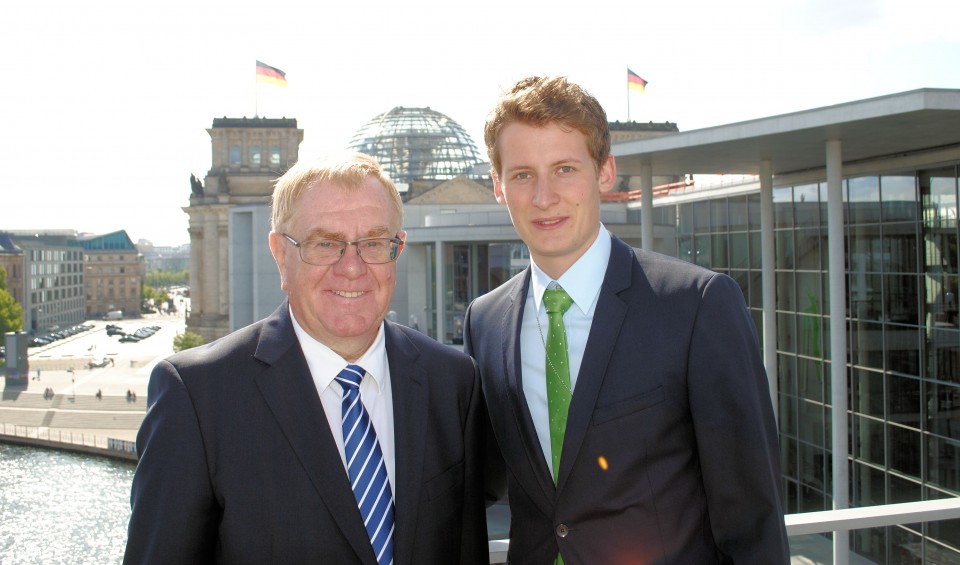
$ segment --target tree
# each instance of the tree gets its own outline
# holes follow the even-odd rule
[[[205,344],[203,337],[197,333],[189,331],[185,331],[184,333],[177,333],[173,340],[173,348],[174,352],[178,352]]]
[[[5,269],[0,268],[0,336],[8,332],[17,331],[22,329],[23,315],[22,307],[7,290],[6,279],[7,274]]]

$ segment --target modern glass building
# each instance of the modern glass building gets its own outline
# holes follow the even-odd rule
[[[838,497],[846,497],[850,506],[867,506],[960,496],[960,327],[958,317],[958,169],[960,165],[960,92],[926,90],[746,124],[726,143],[698,146],[680,138],[666,151],[660,139],[616,148],[621,166],[658,170],[656,163],[725,172],[704,150],[726,155],[726,171],[742,173],[751,159],[759,175],[750,183],[659,198],[655,203],[657,230],[676,228],[676,245],[659,249],[726,274],[738,281],[764,341],[765,355],[778,410],[785,495],[789,514],[832,509]],[[857,530],[848,539],[850,549],[878,563],[960,563],[960,522],[950,521]],[[831,316],[831,241],[842,241],[841,321]],[[772,266],[764,261],[764,205],[770,205]],[[836,371],[833,334],[841,334],[846,366]],[[841,445],[848,479],[837,485],[836,445]],[[764,300],[764,278],[772,278],[773,309]],[[838,406],[834,381],[839,373],[845,395]],[[831,225],[831,207],[840,212],[838,229]],[[788,164],[778,170],[774,164],[780,157]],[[794,168],[801,159],[811,160],[801,168]],[[838,199],[829,197],[833,185]]]

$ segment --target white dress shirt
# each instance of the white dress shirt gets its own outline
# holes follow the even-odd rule
[[[546,333],[549,326],[546,311],[541,308],[543,294],[553,281],[531,260],[532,275],[524,311],[520,335],[523,392],[548,466],[553,473],[546,382]],[[563,316],[567,339],[571,384],[571,392],[575,389],[596,306],[597,298],[609,260],[611,245],[610,235],[601,223],[597,238],[588,250],[556,281],[573,298],[574,304]]]
[[[362,403],[367,411],[377,435],[392,490],[395,497],[395,448],[393,418],[392,390],[388,360],[386,352],[383,324],[379,328],[376,338],[366,352],[355,362],[349,363],[328,347],[313,338],[300,326],[291,310],[291,319],[321,401],[332,435],[335,440],[346,472],[346,461],[342,427],[342,407],[343,389],[334,379],[348,364],[359,365],[367,371],[360,385],[360,395]],[[315,433],[325,433],[322,429]]]

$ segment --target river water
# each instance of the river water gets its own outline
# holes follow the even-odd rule
[[[0,443],[0,564],[108,564],[121,562],[126,538],[126,529],[130,514],[130,487],[135,467],[133,463],[86,455]]]
[[[0,443],[0,565],[41,564],[79,564],[106,565],[122,561],[130,512],[129,495],[136,464],[102,457]],[[488,527],[491,539],[502,539],[508,536],[509,515],[505,505],[499,504],[488,509]]]

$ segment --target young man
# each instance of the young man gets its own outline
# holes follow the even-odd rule
[[[681,261],[633,249],[606,231],[600,222],[600,194],[612,189],[617,179],[606,115],[595,98],[563,78],[531,77],[520,81],[502,97],[485,126],[485,139],[493,170],[496,199],[508,208],[514,227],[531,252],[531,267],[471,305],[465,317],[465,348],[478,362],[492,426],[505,464],[511,513],[510,562],[537,564],[647,563],[689,565],[729,563],[767,565],[789,562],[781,502],[778,439],[756,335],[739,288],[732,279]]]
[[[150,379],[147,415],[138,434],[139,463],[134,480],[126,563],[488,563],[481,471],[485,419],[476,367],[469,357],[385,318],[395,286],[396,260],[403,250],[402,205],[395,187],[371,157],[353,153],[343,159],[298,164],[280,178],[274,190],[270,244],[288,299],[270,317],[206,346],[182,352],[157,365]]]

